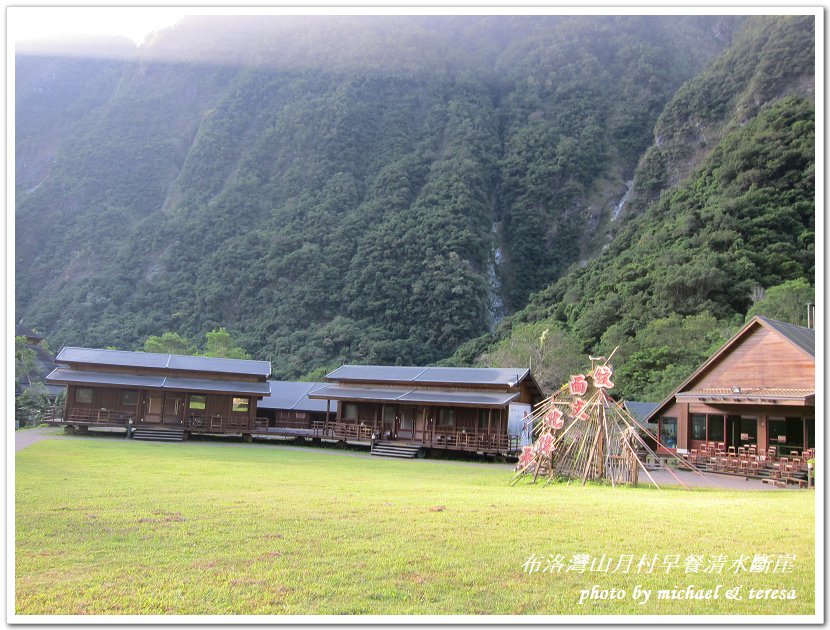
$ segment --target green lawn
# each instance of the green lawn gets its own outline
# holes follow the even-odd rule
[[[745,492],[665,490],[530,484],[507,487],[511,472],[503,467],[428,460],[392,461],[321,450],[220,443],[148,443],[100,438],[66,439],[58,438],[28,446],[16,456],[16,613],[23,614],[814,614],[814,492]],[[730,564],[742,554],[795,554],[792,573],[683,573],[683,561],[689,554],[726,555]],[[522,566],[532,554],[545,559],[551,554],[605,556],[635,555],[629,574],[524,572]],[[657,601],[656,589],[716,587],[731,587],[796,589],[795,601],[726,600]],[[594,585],[627,589],[625,600],[578,604],[580,591]],[[629,594],[636,585],[656,591],[647,604],[635,604]],[[635,571],[642,554],[661,557],[653,573]],[[680,569],[659,569],[665,555],[680,555]]]

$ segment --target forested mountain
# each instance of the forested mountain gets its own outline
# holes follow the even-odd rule
[[[277,377],[294,377],[344,362],[431,363],[458,352],[453,361],[480,362],[525,325],[551,322],[577,351],[630,342],[655,318],[705,314],[720,322],[746,313],[752,289],[812,276],[813,20],[798,17],[467,17],[189,18],[133,51],[114,41],[72,50],[19,49],[16,59],[16,304],[18,320],[45,333],[50,343],[140,348],[147,337],[173,331],[191,340],[225,326],[254,358],[271,359]],[[519,311],[481,338],[503,315]]]
[[[804,324],[806,302],[812,301],[815,272],[815,223],[814,34],[811,20],[799,18],[748,19],[732,46],[674,96],[657,121],[654,142],[637,167],[629,217],[602,255],[535,294],[526,308],[501,324],[498,333],[467,343],[454,358],[454,362],[486,363],[501,356],[498,351],[515,343],[510,338],[551,328],[559,333],[559,349],[608,353],[619,347],[616,359],[624,396],[660,400],[742,324],[746,314],[762,313]],[[792,302],[785,312],[780,308],[782,298]]]

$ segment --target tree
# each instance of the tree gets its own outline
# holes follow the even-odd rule
[[[24,378],[28,381],[36,369],[36,354],[34,350],[28,346],[25,336],[15,336],[15,385],[19,387]]]
[[[543,391],[549,392],[557,390],[567,381],[570,374],[577,373],[582,369],[585,357],[573,337],[552,320],[544,320],[539,322],[518,325],[514,328],[511,336],[497,345],[493,350],[480,356],[476,362],[479,366],[496,367],[530,367],[533,374]]]
[[[737,327],[736,322],[723,322],[706,313],[684,317],[676,314],[669,317],[654,320],[639,331],[635,337],[620,347],[616,369],[619,393],[627,399],[659,402],[687,377],[721,345],[730,337]]]
[[[176,333],[172,332],[166,332],[160,336],[153,335],[147,338],[144,343],[144,351],[158,353],[188,355],[194,355],[197,351],[195,347],[188,341]]]
[[[746,317],[746,322],[756,315],[760,315],[792,324],[803,326],[807,326],[807,314],[806,305],[810,303],[815,304],[815,289],[804,278],[798,278],[766,289],[762,298],[756,302],[748,311]]]
[[[215,357],[241,359],[249,359],[252,357],[243,348],[236,346],[229,332],[223,327],[206,333],[206,342],[204,350],[201,354],[207,357]]]
[[[25,424],[37,425],[43,418],[44,411],[51,406],[48,391],[43,383],[38,382],[34,382],[15,398],[15,419],[21,422],[21,426]]]

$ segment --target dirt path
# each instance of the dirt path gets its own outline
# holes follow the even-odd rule
[[[42,428],[27,429],[15,431],[15,452],[19,451],[36,442],[46,439],[50,439],[61,435],[61,430],[50,427],[44,427]]]

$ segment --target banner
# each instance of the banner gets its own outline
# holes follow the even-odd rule
[[[530,445],[532,442],[532,426],[528,421],[531,415],[531,405],[520,403],[509,403],[508,425],[507,434],[513,436],[519,436],[519,446]]]

